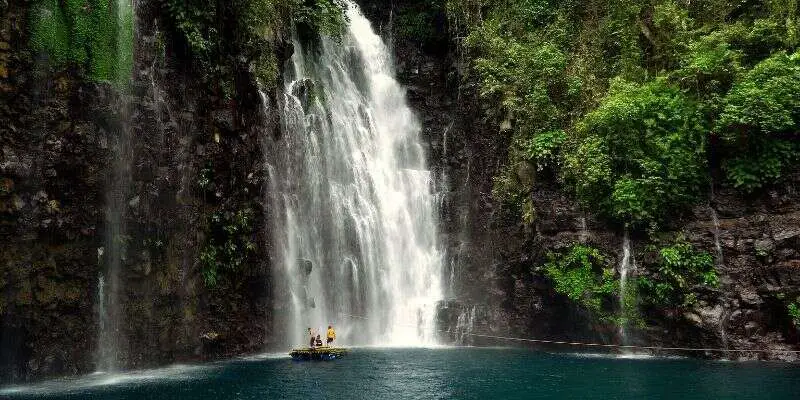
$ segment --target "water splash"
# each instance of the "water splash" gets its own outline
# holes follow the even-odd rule
[[[272,209],[273,255],[277,265],[276,283],[285,288],[290,299],[281,311],[289,312],[278,329],[287,330],[293,344],[302,343],[306,327],[319,328],[351,315],[359,316],[337,326],[337,338],[348,344],[424,345],[436,343],[435,325],[436,305],[442,298],[442,257],[438,247],[435,216],[436,199],[432,191],[432,175],[426,166],[424,152],[419,140],[420,124],[407,104],[404,91],[395,79],[390,53],[356,5],[347,2],[348,29],[340,41],[323,37],[313,49],[305,48],[295,36],[291,70],[287,72],[282,120],[284,137],[268,143],[268,200]]]

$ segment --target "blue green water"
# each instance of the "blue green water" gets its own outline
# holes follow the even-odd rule
[[[0,388],[0,398],[25,399],[193,399],[445,399],[682,399],[800,399],[800,366],[790,364],[718,362],[687,359],[628,359],[589,355],[551,354],[520,349],[445,348],[441,349],[355,349],[347,358],[329,362],[294,362],[285,357],[267,356],[199,366],[181,366],[117,375],[98,374],[80,378],[51,381],[32,386]]]

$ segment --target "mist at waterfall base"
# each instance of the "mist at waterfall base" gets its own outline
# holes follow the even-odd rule
[[[187,366],[115,375],[94,375],[76,380],[60,380],[34,386],[0,389],[0,397],[16,399],[190,399],[311,399],[336,398],[380,400],[385,399],[554,399],[569,398],[592,399],[635,398],[660,399],[794,399],[800,391],[800,369],[784,364],[719,362],[689,359],[619,358],[598,355],[550,354],[522,349],[492,348],[382,349],[363,348],[354,350],[348,357],[332,362],[313,363],[293,361],[285,357],[268,356],[193,367]]]
[[[348,29],[340,39],[323,38],[309,45],[294,35],[294,51],[286,76],[282,121],[284,134],[277,140],[267,138],[265,153],[269,184],[266,199],[272,210],[276,286],[285,290],[277,297],[290,300],[276,310],[276,331],[286,333],[283,345],[304,343],[306,329],[336,325],[338,338],[347,344],[376,344],[401,346],[434,345],[436,306],[442,298],[442,256],[437,243],[436,200],[420,137],[420,123],[407,104],[404,90],[395,79],[391,53],[355,4],[347,2]]]

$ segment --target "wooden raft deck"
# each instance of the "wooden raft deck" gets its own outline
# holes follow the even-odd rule
[[[294,349],[289,353],[294,360],[305,361],[316,361],[332,360],[343,357],[343,356],[348,353],[348,349],[337,347],[324,347],[308,348],[300,348]]]

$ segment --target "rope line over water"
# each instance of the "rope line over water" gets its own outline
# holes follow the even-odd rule
[[[572,346],[580,347],[624,349],[635,350],[677,351],[700,352],[713,352],[734,353],[738,352],[749,353],[800,353],[800,350],[766,349],[733,349],[711,348],[676,347],[656,346],[646,346],[630,345],[610,344],[554,340],[527,338],[484,334],[467,332],[459,332],[460,335],[523,342]],[[343,313],[338,314],[357,319],[369,320],[368,317],[361,316]],[[437,329],[436,331],[442,333],[456,333],[452,331]]]

